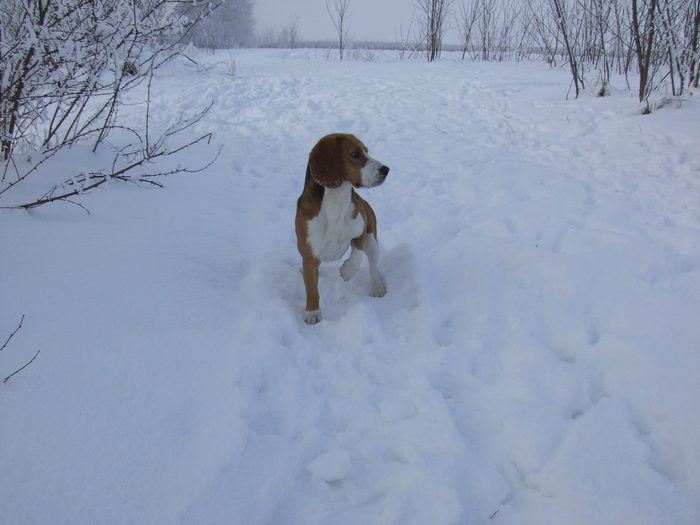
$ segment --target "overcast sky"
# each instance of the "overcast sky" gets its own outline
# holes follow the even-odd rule
[[[395,41],[399,39],[398,35],[401,26],[405,35],[411,21],[414,10],[412,0],[350,0],[348,11],[351,15],[346,19],[353,41]],[[259,33],[271,27],[277,30],[289,24],[292,15],[296,13],[299,17],[299,39],[304,40],[334,40],[337,35],[325,5],[325,0],[257,0],[255,8],[256,28]]]

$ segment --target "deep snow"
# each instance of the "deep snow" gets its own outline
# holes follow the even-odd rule
[[[698,524],[700,513],[700,110],[694,100],[641,115],[634,95],[619,78],[610,97],[567,100],[568,74],[536,63],[505,64],[460,62],[449,54],[433,65],[381,52],[375,61],[327,61],[324,51],[236,50],[236,78],[228,75],[229,52],[199,57],[214,69],[194,68],[185,59],[167,66],[153,84],[153,112],[160,128],[215,101],[214,109],[191,134],[215,131],[214,145],[189,152],[186,163],[201,167],[224,145],[220,159],[203,173],[167,178],[163,189],[116,183],[79,199],[91,213],[71,204],[53,204],[28,212],[0,209],[0,341],[27,315],[23,327],[0,354],[0,377],[5,377],[41,350],[36,362],[0,387],[0,524],[420,524]],[[367,264],[346,284],[337,272],[342,261],[322,265],[320,285],[324,321],[314,327],[303,324],[304,294],[292,223],[309,150],[323,134],[339,131],[355,133],[392,172],[384,185],[362,193],[378,214],[381,269],[389,291],[383,299],[369,298]],[[65,180],[96,159],[78,147],[63,159],[56,176]],[[143,106],[129,105],[120,114],[126,123],[143,119]],[[135,91],[126,102],[137,104],[145,94]]]

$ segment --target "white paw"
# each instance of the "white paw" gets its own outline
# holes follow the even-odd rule
[[[352,258],[348,258],[343,264],[340,269],[340,274],[345,281],[347,281],[353,277],[356,273],[360,265],[355,263]]]
[[[321,319],[321,309],[311,311],[304,311],[304,320],[307,324],[312,325],[318,323]]]
[[[380,282],[373,282],[370,286],[370,296],[375,297],[383,297],[386,293],[386,288],[383,283],[379,281]]]

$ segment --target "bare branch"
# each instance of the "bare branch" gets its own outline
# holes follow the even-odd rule
[[[6,340],[4,344],[0,348],[0,352],[5,349],[8,344],[14,335],[22,328],[22,324],[26,316],[23,314],[19,323],[17,327],[9,336]],[[3,383],[5,383],[12,377],[24,369],[28,366],[35,360],[38,355],[40,351],[38,351],[31,360],[19,369],[14,372],[6,377],[4,379]]]
[[[23,314],[20,321],[18,326],[9,336],[5,342],[0,349],[0,351],[4,350],[7,345],[14,335],[21,329],[23,321],[24,321],[25,315]]]
[[[8,376],[4,378],[3,384],[4,383],[6,383],[9,379],[23,370],[33,363],[36,358],[39,354],[41,350],[37,350],[37,351],[33,358],[27,363],[19,369],[14,372]]]
[[[172,156],[201,142],[210,142],[212,134],[207,134],[171,150],[159,149],[158,151],[151,149],[151,151],[141,148],[139,156],[121,169],[115,169],[118,159],[133,156],[133,152],[120,153],[115,156],[112,169],[110,173],[100,172],[82,173],[75,177],[55,186],[42,197],[34,201],[18,205],[2,207],[4,209],[30,209],[58,201],[76,202],[68,201],[73,197],[86,193],[101,186],[112,179],[124,182],[140,182],[162,187],[160,183],[151,179],[157,177],[162,177],[180,173],[198,173],[208,168],[217,160],[221,151],[221,147],[214,158],[203,167],[195,169],[179,166],[168,171],[149,174],[142,174],[136,177],[126,175],[131,171],[159,158]],[[159,139],[158,144],[162,147],[164,143]]]

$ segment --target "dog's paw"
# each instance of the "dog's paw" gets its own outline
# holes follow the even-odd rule
[[[312,325],[318,323],[321,319],[321,309],[311,311],[304,311],[304,320],[307,324]]]
[[[360,265],[356,263],[351,259],[353,258],[348,258],[343,264],[340,269],[340,274],[345,281],[347,281],[355,275],[358,270]]]
[[[363,256],[363,252],[360,250],[353,247],[350,256],[345,260],[340,269],[340,273],[344,280],[347,281],[355,275],[359,268],[361,264]]]
[[[377,282],[373,282],[370,286],[370,296],[375,297],[383,297],[387,291],[385,285],[381,281]]]

